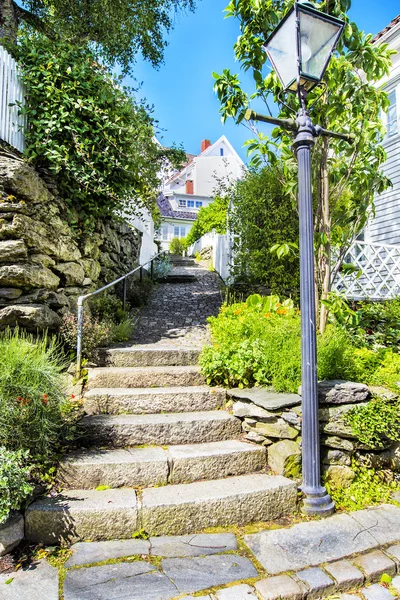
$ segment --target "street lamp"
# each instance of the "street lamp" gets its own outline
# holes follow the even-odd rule
[[[345,24],[338,19],[320,12],[311,3],[298,1],[290,10],[266,42],[264,48],[282,85],[284,91],[298,95],[300,108],[296,120],[262,116],[249,109],[245,119],[273,123],[296,133],[293,148],[298,161],[298,194],[300,241],[300,278],[302,377],[302,490],[305,495],[303,510],[308,515],[329,516],[334,510],[334,504],[326,490],[321,484],[318,403],[316,320],[314,260],[314,228],[311,175],[311,152],[316,136],[323,135],[352,141],[353,136],[331,132],[313,124],[307,106],[307,94],[320,84]]]

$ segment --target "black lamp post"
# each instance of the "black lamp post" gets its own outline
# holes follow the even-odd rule
[[[265,117],[249,110],[246,115],[247,119],[258,120],[279,125],[296,133],[293,148],[298,161],[298,197],[300,232],[300,285],[302,352],[302,484],[301,488],[305,495],[303,510],[308,515],[326,516],[334,512],[334,504],[326,490],[321,484],[317,375],[316,320],[314,258],[314,228],[311,175],[311,151],[317,135],[327,135],[351,141],[352,136],[333,133],[313,125],[306,103],[308,93],[320,83],[343,30],[344,23],[315,9],[311,3],[298,1],[290,10],[266,42],[264,48],[282,84],[284,91],[298,95],[300,107],[296,120]]]

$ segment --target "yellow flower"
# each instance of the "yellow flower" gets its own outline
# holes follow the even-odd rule
[[[271,313],[269,312],[265,313],[264,316],[265,318],[269,318],[271,315]]]

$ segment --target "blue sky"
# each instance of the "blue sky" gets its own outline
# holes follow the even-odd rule
[[[179,16],[174,30],[168,37],[169,44],[165,53],[165,63],[157,70],[140,60],[135,68],[136,78],[142,85],[139,96],[145,97],[155,110],[154,114],[163,130],[161,142],[166,146],[173,143],[182,144],[187,152],[196,154],[200,153],[200,141],[205,138],[216,141],[222,134],[226,135],[245,161],[247,152],[242,147],[244,142],[249,136],[249,131],[242,126],[235,126],[231,121],[222,126],[219,113],[219,103],[213,92],[212,71],[220,72],[226,67],[236,73],[240,71],[239,66],[234,60],[233,45],[239,32],[236,19],[224,19],[223,11],[229,0],[198,0],[197,12]],[[352,0],[351,18],[366,32],[376,33],[382,29],[400,12],[398,0]],[[241,72],[241,80],[252,88],[251,77]]]

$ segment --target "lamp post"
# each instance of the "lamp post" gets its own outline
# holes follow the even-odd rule
[[[314,263],[314,227],[311,174],[311,152],[315,142],[315,137],[321,135],[335,137],[351,141],[353,136],[331,132],[313,124],[307,106],[307,94],[320,83],[344,28],[344,22],[318,11],[311,3],[298,1],[290,10],[266,42],[264,48],[286,92],[297,94],[300,106],[296,120],[271,118],[247,110],[246,118],[275,124],[296,133],[293,148],[298,161],[298,195],[300,242],[300,292],[301,314],[302,392],[302,490],[305,495],[303,510],[308,515],[329,516],[334,510],[334,504],[326,490],[321,484],[318,403],[316,319]]]

